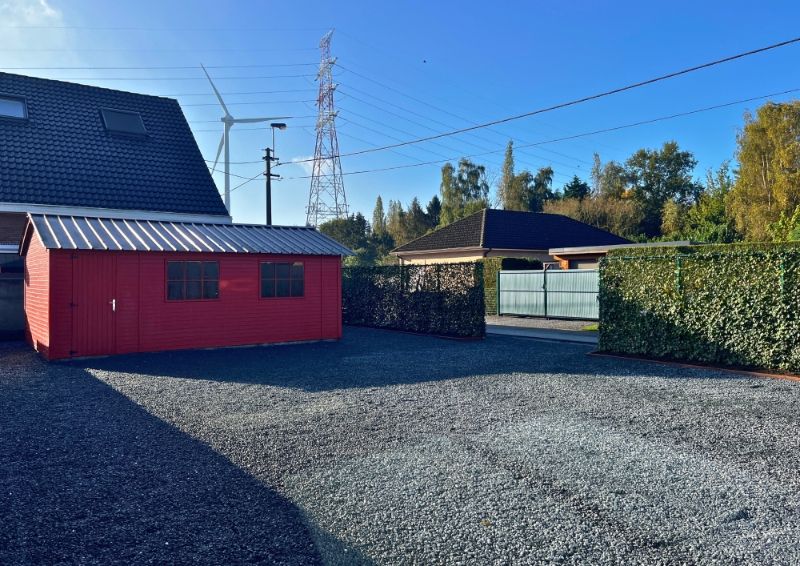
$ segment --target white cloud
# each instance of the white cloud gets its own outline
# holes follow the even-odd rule
[[[297,166],[302,167],[305,175],[311,175],[313,172],[313,161],[309,161],[315,156],[299,156],[291,159],[291,163],[295,164]]]
[[[60,28],[66,24],[63,13],[49,4],[48,0],[0,0],[0,21],[5,26],[0,34],[0,66],[8,67],[60,65],[77,63],[78,59],[73,49],[73,41],[70,30]],[[33,48],[47,51],[34,51]]]

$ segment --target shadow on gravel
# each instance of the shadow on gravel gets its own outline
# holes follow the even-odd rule
[[[686,379],[714,376],[737,379],[735,375],[709,371],[668,368],[643,361],[625,361],[585,356],[594,348],[587,345],[548,342],[510,337],[492,336],[480,341],[461,341],[382,330],[346,327],[344,339],[334,342],[140,354],[71,362],[69,364],[87,369],[144,375],[165,379],[178,378],[277,386],[316,392],[353,388],[367,388],[437,381],[484,375],[521,373],[532,374],[563,374],[618,377],[628,375]]]
[[[46,364],[26,350],[0,350],[0,560],[0,564],[111,563],[193,563],[216,564],[247,563],[320,564],[320,554],[358,557],[357,553],[327,534],[310,532],[302,511],[278,493],[260,483],[207,446],[157,418],[84,371],[64,365]]]

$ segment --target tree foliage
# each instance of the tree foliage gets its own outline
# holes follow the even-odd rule
[[[444,165],[442,169],[442,178],[440,186],[441,198],[441,204],[440,225],[446,225],[489,206],[489,184],[486,178],[486,171],[484,166],[476,164],[463,157],[459,162],[457,171],[449,163]]]
[[[757,241],[769,239],[769,225],[780,220],[781,215],[790,216],[800,203],[800,100],[786,103],[768,103],[759,108],[755,116],[746,113],[744,127],[737,136],[737,157],[739,164],[738,176],[731,196],[730,209],[738,230],[749,240]]]
[[[619,199],[611,197],[597,196],[583,199],[571,198],[550,201],[545,204],[544,212],[563,215],[585,223],[633,240],[640,239],[640,226],[644,216],[642,207],[639,203],[631,199]]]
[[[644,212],[642,231],[648,237],[659,236],[661,232],[662,214],[665,204],[669,201],[674,201],[678,205],[686,205],[692,203],[702,190],[692,179],[692,173],[697,163],[691,152],[681,150],[675,141],[663,143],[662,149],[641,149],[636,152],[626,161],[625,166],[632,196],[642,204]]]
[[[382,197],[378,195],[373,213],[372,230],[374,234],[381,234],[386,232],[386,217],[383,204]]]
[[[591,190],[590,186],[576,175],[575,174],[569,183],[565,184],[562,190],[562,198],[576,198],[581,200],[587,197],[591,194]]]

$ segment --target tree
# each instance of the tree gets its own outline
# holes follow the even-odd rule
[[[599,195],[600,191],[603,168],[599,153],[594,152],[593,156],[593,160],[592,167],[590,175],[592,183],[592,190],[595,195]]]
[[[375,208],[373,212],[372,229],[372,234],[381,234],[386,232],[386,217],[384,211],[383,202],[381,196],[379,195],[376,200]]]
[[[374,264],[376,257],[375,248],[370,245],[369,236],[370,228],[364,216],[360,212],[344,218],[333,219],[319,225],[319,231],[349,248],[355,253],[355,257],[347,259],[350,263],[362,265]]]
[[[689,210],[686,216],[682,237],[699,242],[710,243],[729,243],[739,239],[733,219],[727,212],[726,208],[733,185],[733,181],[730,171],[730,164],[726,160],[715,173],[711,168],[707,172],[705,189],[695,203]]]
[[[633,197],[643,205],[645,215],[642,226],[644,234],[651,237],[660,235],[661,214],[667,201],[672,200],[683,205],[692,203],[699,195],[701,187],[693,181],[691,176],[697,162],[691,152],[681,151],[676,141],[664,142],[660,150],[639,149],[626,162],[626,170]]]
[[[515,174],[514,169],[513,140],[510,140],[507,146],[501,172],[501,176],[498,185],[498,198],[500,207],[506,210],[527,210],[527,203],[521,190],[521,183],[519,178]]]
[[[539,169],[536,174],[532,177],[532,181],[528,185],[528,210],[534,212],[542,212],[545,203],[556,198],[552,190],[552,185],[554,172],[552,168],[548,166]]]
[[[405,212],[402,205],[399,201],[390,200],[387,214],[386,229],[388,233],[398,245],[402,245],[408,241],[405,230]]]
[[[662,208],[661,215],[661,222],[660,231],[662,235],[671,238],[678,238],[683,234],[686,227],[686,215],[689,207],[684,203],[671,199],[666,201]]]
[[[755,117],[746,112],[744,127],[737,136],[737,159],[739,163],[738,176],[730,197],[730,211],[735,221],[737,229],[749,240],[765,240],[770,236],[768,226],[780,220],[781,216],[790,217],[800,202],[800,100],[784,103],[767,103],[758,109]]]
[[[441,202],[440,225],[443,226],[451,223],[460,218],[463,207],[463,199],[456,185],[454,168],[451,163],[447,163],[442,167],[441,174],[440,192],[441,194]]]
[[[587,197],[591,194],[591,190],[590,186],[576,175],[574,175],[571,181],[565,185],[562,190],[562,194],[563,198],[576,198],[581,200]]]
[[[415,197],[409,206],[407,211],[404,216],[404,237],[409,241],[413,240],[427,233],[429,228],[427,216],[420,204],[418,198]]]
[[[485,166],[477,165],[463,157],[459,162],[457,172],[449,162],[442,169],[442,178],[440,190],[442,196],[441,203],[440,226],[444,226],[468,215],[488,207],[489,184],[486,178]]]
[[[782,212],[779,220],[769,225],[769,231],[772,237],[773,241],[777,242],[800,241],[800,206],[798,206],[790,216]]]
[[[433,229],[439,225],[442,206],[441,202],[438,196],[434,195],[426,206],[426,213],[428,220],[428,228]]]
[[[641,239],[639,229],[643,216],[643,212],[641,204],[631,199],[618,199],[599,196],[591,198],[579,199],[571,198],[547,201],[544,206],[544,212],[564,215],[599,228],[633,240]]]
[[[595,190],[595,194],[601,197],[621,199],[626,194],[629,182],[628,175],[624,167],[615,161],[610,161],[604,165],[600,165],[599,156],[595,154],[596,160],[593,166],[592,174],[596,184]]]

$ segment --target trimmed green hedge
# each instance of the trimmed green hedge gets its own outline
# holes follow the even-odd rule
[[[507,258],[492,257],[483,259],[484,273],[485,311],[487,315],[497,315],[497,273],[501,270],[533,270],[542,269],[543,265],[541,261],[527,258]]]
[[[353,267],[344,267],[343,272],[343,318],[345,324],[395,329],[437,335],[461,337],[483,337],[485,333],[483,267],[482,263],[458,263],[453,264]]]
[[[600,264],[600,339],[598,349],[603,351],[744,367],[800,372],[800,244],[735,244],[676,248],[623,249],[613,251]]]

